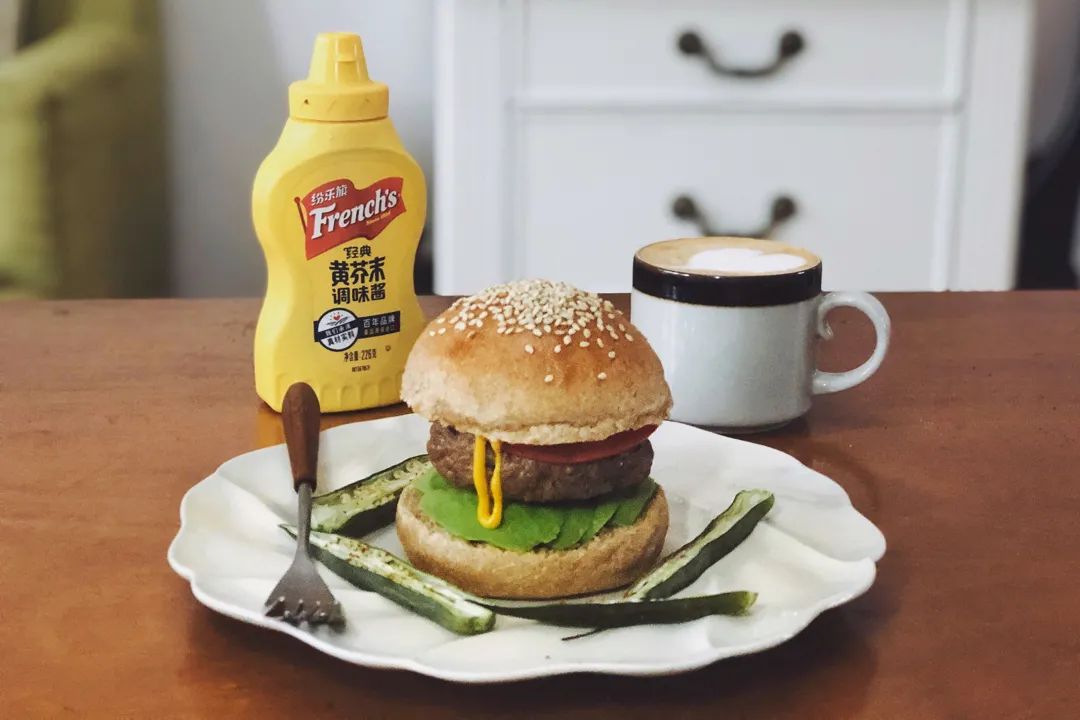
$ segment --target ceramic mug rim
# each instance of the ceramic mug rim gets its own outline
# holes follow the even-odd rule
[[[719,307],[762,307],[800,303],[820,295],[823,265],[820,258],[804,250],[772,241],[755,241],[744,238],[685,238],[661,241],[644,246],[635,253],[633,261],[632,286],[636,290],[650,296],[686,304]],[[726,240],[736,247],[754,246],[758,243],[767,243],[770,248],[796,251],[815,264],[790,271],[751,274],[747,273],[710,274],[699,271],[677,270],[655,264],[645,259],[642,254],[658,246],[695,240]]]

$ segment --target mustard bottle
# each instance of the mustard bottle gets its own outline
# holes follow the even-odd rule
[[[279,141],[259,169],[255,179],[252,205],[255,230],[265,255],[268,272],[266,293],[255,333],[254,363],[257,394],[279,413],[286,389],[295,382],[304,381],[314,388],[324,412],[335,412],[387,405],[400,401],[400,383],[406,357],[425,323],[413,286],[413,263],[426,215],[427,193],[421,169],[404,148],[388,116],[388,87],[370,80],[360,38],[354,34],[330,33],[318,36],[308,78],[289,86],[289,117]]]

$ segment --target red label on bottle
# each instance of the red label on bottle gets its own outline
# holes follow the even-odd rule
[[[406,211],[402,195],[403,177],[386,177],[365,188],[357,189],[348,179],[341,179],[319,185],[302,198],[295,198],[305,233],[306,258],[311,259],[337,246],[358,238],[374,239],[398,216]]]

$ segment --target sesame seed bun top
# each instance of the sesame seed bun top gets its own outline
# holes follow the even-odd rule
[[[662,422],[671,408],[671,396],[657,355],[628,319],[608,301],[563,283],[532,279],[495,286],[473,296],[460,299],[428,325],[409,356],[403,375],[402,398],[417,414],[463,431],[509,442],[542,445],[601,440],[620,432]]]

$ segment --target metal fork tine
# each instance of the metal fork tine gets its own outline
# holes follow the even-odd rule
[[[334,600],[327,622],[331,626],[339,629],[343,628],[345,621],[343,612],[340,603]]]
[[[269,616],[276,617],[281,615],[285,605],[284,600],[284,596],[281,596],[269,599],[265,607],[265,613]]]

